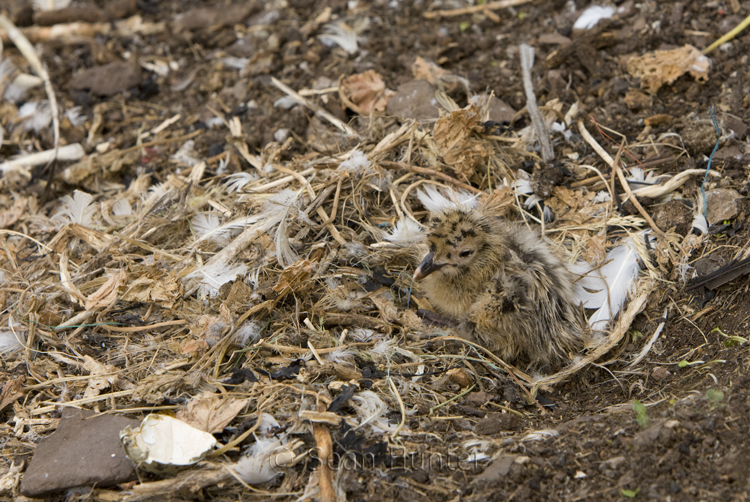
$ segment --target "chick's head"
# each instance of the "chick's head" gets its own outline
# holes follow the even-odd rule
[[[482,271],[490,266],[494,259],[493,246],[494,237],[489,224],[483,216],[475,211],[470,212],[458,210],[451,210],[438,215],[432,223],[427,236],[427,242],[429,246],[429,251],[414,273],[414,280],[420,280],[434,273],[449,277],[465,276],[469,278],[482,275]]]

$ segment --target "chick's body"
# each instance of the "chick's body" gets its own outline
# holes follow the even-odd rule
[[[415,279],[423,281],[425,292],[432,305],[442,312],[459,321],[459,331],[464,337],[482,344],[508,362],[515,361],[539,370],[553,370],[570,360],[570,356],[583,348],[587,334],[581,312],[573,300],[573,275],[542,239],[526,227],[509,223],[504,218],[485,215],[482,211],[448,210],[438,216],[427,236],[431,250],[415,272]]]

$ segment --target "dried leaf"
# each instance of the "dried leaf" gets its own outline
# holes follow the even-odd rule
[[[112,274],[109,278],[98,290],[87,297],[85,305],[86,310],[89,310],[100,307],[105,307],[111,305],[117,298],[117,292],[119,287],[126,284],[128,277],[127,273],[121,269]]]
[[[298,262],[290,266],[283,271],[274,287],[272,289],[279,294],[288,288],[292,288],[297,285],[307,277],[311,273],[313,264],[310,260],[306,259]]]
[[[114,386],[117,380],[117,374],[119,370],[113,366],[99,363],[89,356],[85,355],[83,367],[92,376],[88,380],[88,385],[84,393],[84,398],[93,397],[99,395],[102,391]]]
[[[20,198],[16,199],[11,208],[0,212],[0,228],[7,228],[14,224],[22,215],[26,207],[28,199],[21,196]]]
[[[343,99],[356,112],[362,115],[367,115],[374,111],[381,112],[385,110],[388,99],[395,93],[386,89],[381,76],[373,70],[365,71],[367,72],[352,75],[342,80],[340,90]]]
[[[247,400],[240,400],[232,398],[223,398],[219,395],[210,392],[206,392],[201,395],[192,398],[189,402],[186,409],[180,410],[177,414],[177,418],[198,429],[212,434],[221,432],[247,404]]]
[[[650,93],[655,94],[662,85],[672,83],[685,73],[689,73],[698,81],[704,82],[708,80],[709,59],[696,48],[690,45],[686,45],[680,48],[671,50],[659,50],[647,53],[640,57],[635,57],[629,60],[627,65],[629,73],[634,77],[641,79],[641,85],[647,88]]]
[[[181,282],[176,279],[173,273],[168,274],[155,268],[150,268],[148,272],[129,284],[128,288],[122,295],[122,300],[143,303],[155,303],[160,306],[167,309],[172,309],[182,296],[183,292],[183,286]]]
[[[461,178],[467,181],[474,174],[477,169],[484,167],[488,152],[479,140],[473,137],[474,133],[482,129],[477,125],[480,117],[480,108],[473,103],[464,108],[441,116],[435,124],[433,133],[436,144],[445,162],[453,168]]]
[[[21,375],[15,379],[5,382],[0,393],[0,413],[7,406],[23,396],[23,384],[25,381],[25,376]]]

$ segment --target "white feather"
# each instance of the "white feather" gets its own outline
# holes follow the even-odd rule
[[[595,204],[606,202],[610,202],[611,198],[610,194],[606,191],[602,190],[597,193],[592,202]]]
[[[232,192],[238,192],[244,188],[248,184],[259,179],[256,175],[244,172],[240,172],[228,176],[224,186],[226,187],[227,191]]]
[[[261,327],[259,323],[254,321],[248,321],[236,330],[232,337],[234,344],[240,347],[243,347],[249,343],[255,343],[260,337]],[[262,415],[265,419],[266,414]]]
[[[535,208],[536,204],[543,201],[543,199],[535,194],[531,194],[527,199],[524,204],[524,207],[529,210]]]
[[[47,128],[50,124],[52,120],[52,110],[47,100],[36,102],[28,102],[23,104],[18,110],[18,118],[25,119],[24,126],[26,130],[33,130],[37,133]]]
[[[202,212],[196,214],[191,221],[195,233],[199,239],[208,234],[212,234],[209,240],[221,243],[226,243],[230,230],[226,229],[220,233],[215,230],[220,227],[221,223],[219,217],[212,213],[208,212]]]
[[[612,7],[604,7],[596,5],[592,5],[585,10],[583,12],[574,23],[573,28],[575,30],[587,30],[593,28],[601,20],[611,18],[615,13],[615,9]]]
[[[130,204],[127,199],[119,199],[112,207],[112,214],[116,216],[130,216],[132,213],[132,209]]]
[[[423,190],[418,190],[417,196],[424,207],[431,213],[440,213],[444,211],[453,209],[466,210],[466,211],[476,209],[478,203],[477,196],[463,190],[440,191],[432,186],[428,186]]]
[[[692,228],[700,231],[702,235],[708,234],[708,225],[707,221],[705,217],[702,213],[697,213],[695,216],[692,224]]]
[[[587,308],[595,308],[594,306],[601,303],[600,307],[589,319],[590,326],[595,329],[604,330],[609,322],[613,320],[626,301],[628,295],[634,288],[640,269],[637,252],[631,236],[624,243],[607,252],[605,264],[599,270],[601,277],[606,284],[606,288],[601,289],[587,304]]]
[[[530,181],[530,175],[525,171],[519,168],[517,172],[517,177],[516,181],[511,184],[511,188],[520,194],[529,195],[534,193]]]
[[[261,484],[272,480],[281,474],[278,468],[278,464],[274,464],[274,457],[278,454],[277,449],[282,446],[281,441],[275,438],[268,439],[259,439],[251,445],[247,452],[233,467],[238,476],[247,484]]]
[[[232,231],[242,229],[249,225],[257,223],[262,215],[256,215],[244,217],[219,225],[213,225],[218,222],[218,217],[216,223],[212,220],[202,221],[197,221],[197,218],[193,220],[193,225],[201,225],[201,231],[194,245],[204,241],[210,241],[221,242],[227,240]]]
[[[291,190],[284,190],[270,199],[266,211],[272,211],[281,212],[279,224],[276,232],[275,239],[277,261],[284,269],[298,261],[299,257],[289,243],[288,228],[288,217],[295,205],[298,194]]]
[[[344,347],[339,347],[324,355],[326,360],[337,363],[351,362],[354,356],[354,352]]]
[[[0,331],[0,354],[5,355],[13,353],[23,348],[26,342],[25,335],[18,331]]]
[[[85,124],[87,118],[83,111],[82,106],[77,106],[69,109],[65,111],[65,115],[73,126],[77,127],[81,126]]]
[[[332,23],[324,26],[325,33],[317,37],[326,45],[330,47],[337,45],[350,54],[355,54],[358,50],[357,35],[355,31],[343,22],[334,24]]]
[[[192,167],[201,162],[195,157],[196,153],[194,149],[195,142],[192,140],[188,140],[182,145],[180,149],[171,156],[172,160],[179,163]]]
[[[75,189],[72,197],[66,195],[60,199],[62,206],[58,212],[53,216],[53,220],[62,221],[68,220],[73,223],[77,223],[84,226],[89,227],[93,224],[93,217],[96,212],[96,206],[92,205],[93,196],[87,193]]]
[[[354,150],[348,159],[340,163],[339,167],[338,169],[354,173],[363,174],[367,173],[369,171],[371,163],[366,154],[359,150]]]
[[[392,231],[385,236],[385,239],[391,242],[405,244],[415,243],[421,241],[424,237],[421,226],[415,221],[410,218],[401,218],[396,224]]]
[[[239,275],[244,275],[247,271],[247,266],[241,263],[236,265],[220,264],[209,265],[199,268],[187,277],[201,277],[200,282],[200,288],[202,296],[215,296],[219,293],[219,289],[225,284],[235,279]]]
[[[355,429],[359,429],[366,425],[379,419],[388,411],[388,407],[384,401],[373,391],[366,390],[353,394],[351,403],[360,419],[359,425]]]

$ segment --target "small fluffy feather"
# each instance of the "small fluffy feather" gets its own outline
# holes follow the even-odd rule
[[[171,158],[174,161],[191,167],[194,166],[200,162],[197,158],[195,158],[196,153],[194,149],[195,142],[192,140],[188,140],[182,145],[178,151],[173,154]]]
[[[592,5],[585,10],[578,18],[573,25],[573,30],[587,30],[592,28],[602,20],[611,18],[615,13],[615,9],[612,7],[604,7],[596,5]]]
[[[239,347],[243,347],[250,343],[256,342],[260,337],[261,326],[258,322],[252,321],[248,321],[236,330],[233,336],[233,343]]]
[[[354,150],[348,159],[340,163],[339,169],[353,173],[364,174],[370,170],[371,163],[366,154],[359,150]]]
[[[130,204],[127,199],[119,199],[112,207],[112,214],[116,216],[130,216],[132,213],[132,209]]]
[[[425,208],[432,214],[438,214],[448,210],[456,209],[466,211],[476,209],[478,205],[477,196],[463,190],[439,190],[431,186],[426,186],[424,190],[417,190],[417,197]]]
[[[388,407],[384,401],[374,392],[369,390],[365,390],[354,394],[351,399],[351,403],[359,418],[359,424],[355,430],[363,427],[368,424],[378,421],[388,411]]]
[[[420,242],[424,237],[422,228],[419,223],[408,217],[399,220],[391,231],[385,237],[386,240],[394,243],[409,244]]]
[[[78,190],[74,190],[73,196],[63,196],[60,200],[62,206],[58,212],[54,215],[52,219],[58,221],[65,222],[66,220],[73,223],[77,223],[88,228],[93,225],[93,217],[96,213],[96,206],[92,204],[93,196],[85,192]]]
[[[21,332],[8,330],[9,331],[0,331],[0,354],[5,355],[11,354],[23,348],[26,342],[25,336]]]
[[[235,280],[238,275],[244,275],[247,271],[247,266],[241,263],[233,265],[221,264],[212,266],[208,265],[198,269],[189,276],[191,277],[200,276],[200,288],[202,296],[207,296],[212,297],[218,295],[220,287],[231,281]]]
[[[353,29],[343,22],[338,23],[331,23],[324,26],[324,33],[317,37],[327,46],[330,47],[337,45],[343,49],[348,53],[352,55],[357,53],[358,49],[357,34]]]
[[[246,454],[242,456],[238,462],[233,465],[234,470],[239,477],[246,483],[251,485],[269,482],[281,474],[275,461],[275,457],[281,453],[278,449],[282,446],[281,440],[274,438],[268,439],[259,439],[250,446]]]
[[[25,100],[29,90],[44,84],[41,78],[28,74],[22,73],[16,75],[12,82],[7,87],[3,95],[3,99],[15,104],[21,103]],[[8,79],[15,73],[15,68],[10,60],[6,59],[0,63],[0,81]]]
[[[246,185],[258,179],[258,176],[253,174],[244,172],[240,172],[228,176],[226,181],[224,185],[228,192],[238,192],[242,190]]]
[[[83,111],[82,106],[77,106],[69,109],[65,111],[65,115],[73,126],[77,127],[81,126],[85,124],[87,118]]]
[[[33,130],[37,133],[49,127],[52,120],[52,110],[46,100],[42,101],[25,103],[18,109],[18,119],[26,119],[24,123],[24,129],[29,130]]]

